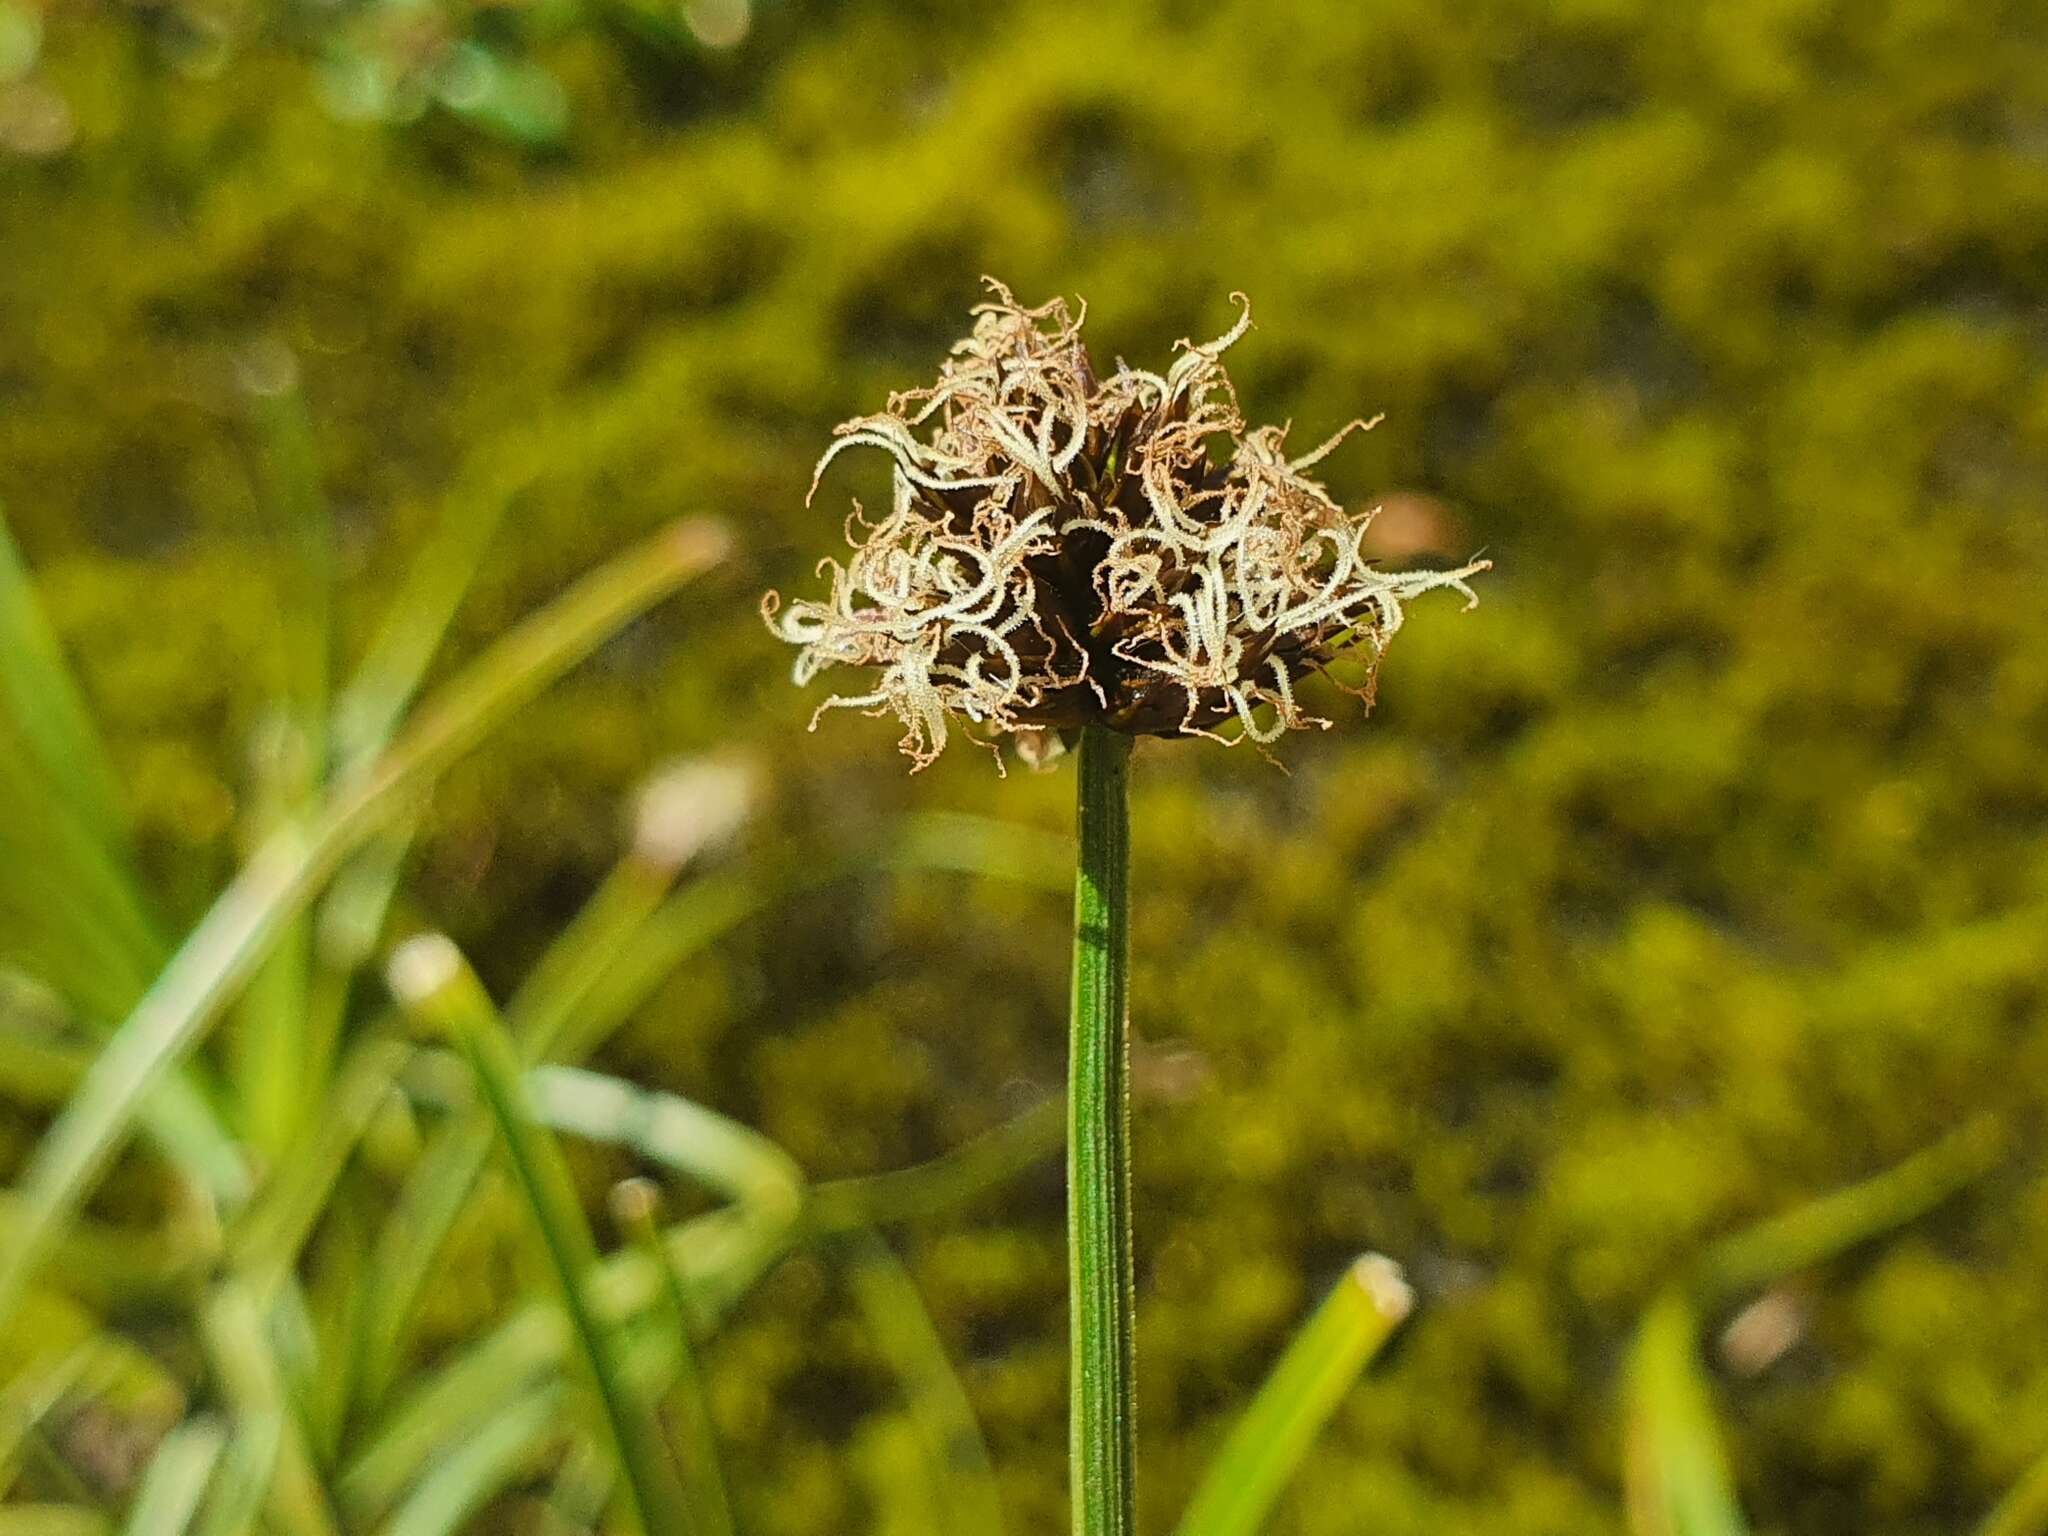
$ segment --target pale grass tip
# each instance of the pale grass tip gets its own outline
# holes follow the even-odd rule
[[[1348,1278],[1365,1293],[1377,1314],[1392,1325],[1404,1320],[1413,1308],[1415,1295],[1398,1264],[1381,1254],[1367,1253],[1353,1263]]]
[[[735,836],[757,806],[762,775],[757,763],[738,756],[683,760],[658,771],[641,789],[636,803],[632,836],[634,855],[660,868],[674,871]]]
[[[393,995],[405,1006],[414,1007],[430,1002],[460,977],[465,963],[457,947],[445,934],[429,931],[412,936],[397,946],[387,962],[386,977]]]
[[[643,1176],[634,1176],[622,1180],[613,1185],[609,1195],[610,1208],[615,1221],[621,1229],[634,1230],[654,1220],[660,1208],[660,1191],[653,1181]]]

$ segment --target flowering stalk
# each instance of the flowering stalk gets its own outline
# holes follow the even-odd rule
[[[1070,1439],[1074,1536],[1127,1536],[1134,1528],[1133,1286],[1128,1071],[1128,769],[1130,737],[1092,725],[1080,733],[1077,818],[1078,845],[1070,1032],[1068,1197],[1071,1364]]]
[[[875,449],[892,463],[889,510],[871,518],[857,503],[847,524],[848,558],[822,561],[823,594],[762,603],[771,632],[797,647],[796,683],[843,669],[860,680],[817,707],[896,717],[903,751],[922,769],[957,735],[1040,766],[1078,745],[1080,777],[1068,1123],[1072,1379],[1073,1529],[1077,1536],[1128,1536],[1133,1529],[1132,1252],[1127,1086],[1127,766],[1134,736],[1275,744],[1289,731],[1330,726],[1305,706],[1301,685],[1323,678],[1371,703],[1378,666],[1412,599],[1442,589],[1476,600],[1467,580],[1488,568],[1482,559],[1448,570],[1380,571],[1365,544],[1373,512],[1347,512],[1310,473],[1367,421],[1354,421],[1303,454],[1288,451],[1285,426],[1249,427],[1221,359],[1251,328],[1248,304],[1230,329],[1209,343],[1184,343],[1166,371],[1097,367],[1082,337],[1084,317],[1059,299],[1028,308],[995,281],[931,385],[892,394],[884,410],[843,423],[813,476],[851,448]]]

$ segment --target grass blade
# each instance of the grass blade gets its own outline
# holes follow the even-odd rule
[[[658,1194],[650,1181],[635,1178],[619,1185],[613,1192],[613,1210],[628,1235],[660,1276],[664,1331],[677,1350],[676,1370],[666,1399],[667,1419],[679,1440],[677,1460],[687,1498],[695,1514],[694,1527],[710,1536],[733,1536],[734,1525],[707,1396],[693,1338],[695,1321],[657,1226]]]
[[[123,848],[125,821],[120,812],[121,799],[111,761],[33,591],[27,569],[0,508],[0,714],[13,721],[43,773],[59,789],[83,825],[94,830],[109,850]]]
[[[870,1335],[897,1376],[922,1446],[947,1530],[999,1535],[1005,1528],[1000,1497],[988,1451],[965,1387],[955,1372],[913,1277],[888,1244],[870,1230],[850,1234],[845,1241],[854,1296]]]
[[[473,1430],[477,1403],[504,1403],[543,1384],[569,1348],[569,1330],[559,1310],[528,1303],[499,1328],[420,1381],[410,1396],[367,1435],[364,1445],[344,1469],[338,1482],[342,1501],[357,1525],[367,1525],[394,1503],[420,1471]]]
[[[335,568],[332,517],[321,486],[312,428],[298,383],[296,361],[281,343],[253,350],[244,375],[258,432],[257,496],[278,547],[278,613],[284,689],[258,742],[258,769],[248,830],[259,839],[310,808],[326,778]],[[303,1116],[301,1099],[326,1082],[307,1073],[306,1005],[311,979],[311,931],[303,912],[284,923],[239,1000],[227,1052],[245,1138],[267,1162],[276,1162]]]
[[[738,1203],[793,1218],[803,1199],[804,1175],[787,1153],[756,1131],[681,1096],[643,1089],[619,1079],[579,1068],[541,1065],[526,1075],[536,1112],[554,1129],[587,1139],[624,1146]]]
[[[1066,1108],[1058,1098],[1049,1098],[944,1155],[923,1164],[879,1174],[828,1181],[813,1186],[805,1209],[805,1231],[815,1237],[891,1225],[949,1210],[1005,1182],[1052,1155],[1064,1145]]]
[[[1395,1264],[1379,1255],[1366,1255],[1357,1261],[1290,1342],[1209,1469],[1177,1528],[1178,1536],[1252,1536],[1344,1396],[1410,1310],[1413,1296]]]
[[[2001,1122],[1982,1114],[1894,1167],[1721,1240],[1708,1250],[1701,1265],[1701,1292],[1712,1300],[1766,1285],[1786,1274],[1823,1261],[1918,1218],[1994,1167],[2005,1153],[2006,1136]]]
[[[390,969],[393,992],[420,1023],[460,1043],[469,1058],[483,1097],[495,1121],[508,1162],[545,1251],[623,1471],[635,1526],[647,1536],[664,1536],[687,1528],[681,1491],[652,1409],[629,1387],[618,1332],[601,1321],[585,1287],[598,1262],[595,1244],[556,1143],[533,1115],[524,1084],[521,1055],[483,989],[451,942],[431,933],[410,940],[394,954]]]
[[[227,1240],[230,1262],[259,1301],[269,1298],[290,1274],[355,1146],[380,1108],[411,1052],[404,1042],[372,1037],[357,1047],[303,1138]]]
[[[159,1445],[132,1500],[122,1528],[123,1536],[182,1536],[195,1515],[206,1488],[225,1449],[226,1434],[220,1425],[209,1419],[197,1419],[175,1428]]]
[[[259,1509],[269,1525],[288,1536],[339,1536],[310,1454],[286,1400],[285,1387],[265,1331],[265,1315],[246,1287],[230,1279],[216,1287],[204,1313],[203,1331],[213,1368],[237,1414],[236,1448],[247,1435],[267,1454],[237,1468],[238,1480],[225,1507],[229,1525],[255,1519]]]
[[[1671,1292],[1652,1305],[1640,1324],[1626,1369],[1627,1437],[1624,1469],[1630,1527],[1635,1536],[1744,1536],[1746,1530],[1713,1411],[1710,1389],[1700,1357],[1698,1314],[1682,1295]]]
[[[81,1089],[40,1141],[21,1182],[26,1211],[17,1243],[0,1258],[0,1328],[4,1328],[48,1247],[90,1192],[151,1090],[199,1036],[258,961],[282,925],[303,908],[339,861],[411,804],[416,795],[491,729],[626,622],[724,554],[724,534],[713,525],[686,522],[590,576],[554,603],[504,636],[427,705],[393,749],[308,825],[283,827],[249,863],[170,962],[95,1063]]]
[[[463,1529],[484,1504],[516,1476],[541,1443],[560,1431],[563,1393],[557,1385],[531,1391],[489,1414],[476,1429],[436,1463],[384,1527],[384,1536],[447,1536]]]
[[[409,569],[406,583],[387,611],[367,652],[336,700],[332,717],[336,760],[344,769],[371,761],[385,748],[439,649],[487,548],[500,526],[511,499],[508,493],[459,497],[445,510],[441,525]]]

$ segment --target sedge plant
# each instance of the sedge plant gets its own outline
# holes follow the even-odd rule
[[[1132,1230],[1128,1078],[1129,764],[1135,737],[1252,742],[1262,750],[1290,731],[1331,724],[1307,710],[1297,690],[1342,660],[1364,661],[1363,680],[1339,684],[1370,704],[1377,667],[1410,599],[1440,588],[1474,597],[1467,583],[1487,562],[1441,571],[1381,572],[1364,550],[1372,512],[1349,513],[1307,472],[1369,421],[1354,421],[1306,453],[1289,454],[1284,427],[1248,428],[1221,357],[1250,327],[1249,305],[1220,339],[1186,344],[1164,374],[1118,366],[1099,373],[1082,337],[1084,316],[1059,299],[1028,309],[992,279],[989,298],[930,386],[893,394],[884,411],[844,422],[817,472],[853,447],[878,449],[892,461],[891,507],[871,523],[856,505],[848,560],[825,562],[830,588],[822,598],[763,604],[770,628],[798,648],[797,683],[839,666],[862,671],[862,688],[826,699],[811,722],[839,707],[896,717],[915,768],[931,764],[957,729],[992,750],[1042,764],[1072,748],[1078,757],[1077,841],[1067,1117],[1072,1515],[1076,1536],[1128,1536],[1134,1527]]]

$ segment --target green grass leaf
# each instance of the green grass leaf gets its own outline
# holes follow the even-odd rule
[[[181,1424],[160,1442],[129,1505],[122,1536],[182,1536],[196,1514],[205,1491],[226,1446],[227,1436],[223,1426],[208,1417]]]
[[[1395,1265],[1378,1255],[1359,1258],[1294,1337],[1211,1464],[1177,1528],[1178,1536],[1248,1536],[1259,1529],[1272,1505],[1347,1392],[1410,1310],[1413,1297]]]
[[[484,1413],[474,1429],[435,1463],[383,1528],[384,1536],[447,1536],[465,1529],[479,1509],[518,1475],[542,1444],[561,1433],[565,1393],[557,1384],[528,1392]]]
[[[1990,1115],[1978,1115],[1927,1148],[1891,1168],[1718,1241],[1704,1254],[1700,1267],[1700,1291],[1708,1299],[1726,1298],[1829,1259],[1919,1218],[1997,1165],[2006,1154],[2007,1137],[2001,1121]]]
[[[1636,1536],[1743,1536],[1746,1531],[1712,1405],[1710,1386],[1700,1356],[1699,1318],[1689,1301],[1674,1291],[1653,1304],[1639,1325],[1626,1368],[1626,1439],[1624,1471],[1630,1529]]]

